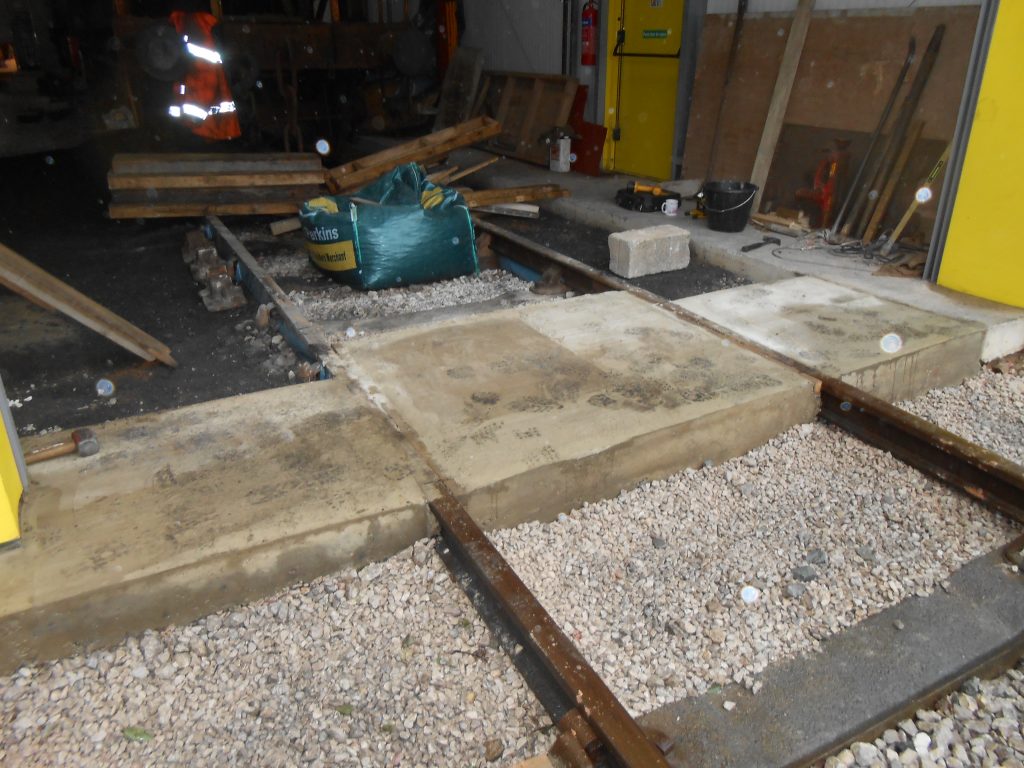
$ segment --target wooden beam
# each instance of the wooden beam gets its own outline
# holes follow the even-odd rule
[[[48,273],[4,245],[0,243],[0,283],[45,308],[56,310],[109,339],[120,346],[147,361],[157,360],[171,367],[178,366],[167,346],[132,324]]]
[[[474,208],[478,206],[528,202],[570,196],[569,191],[556,185],[537,185],[539,186],[518,187],[499,189],[490,189],[464,192],[463,196],[469,208]]]
[[[168,173],[108,174],[108,186],[110,190],[133,189],[181,189],[259,187],[299,185],[311,185],[316,186],[324,183],[323,171],[290,171],[267,173],[230,173],[184,174]]]
[[[178,218],[199,217],[211,215],[282,215],[295,212],[299,206],[297,202],[288,200],[260,202],[178,203],[153,204],[139,203],[110,203],[108,211],[109,217],[113,219],[146,218]]]
[[[805,41],[814,6],[814,0],[800,0],[790,30],[769,108],[751,175],[751,182],[758,186],[754,199],[752,209],[755,213],[759,210],[764,188],[777,145]]]
[[[487,117],[479,117],[359,159],[327,171],[328,185],[335,194],[357,190],[400,165],[414,162],[425,164],[434,159],[442,157],[459,148],[473,144],[496,135],[502,130],[500,124]]]
[[[467,168],[451,176],[447,179],[448,183],[461,179],[474,173],[499,161],[502,158],[499,156],[494,156]]]

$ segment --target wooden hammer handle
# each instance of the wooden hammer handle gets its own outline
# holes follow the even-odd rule
[[[30,465],[50,459],[75,453],[77,449],[73,439],[63,443],[33,452],[25,456],[25,464]]]

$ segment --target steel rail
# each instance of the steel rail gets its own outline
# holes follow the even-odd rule
[[[668,762],[599,676],[494,546],[462,505],[443,483],[436,483],[440,495],[428,504],[441,527],[443,538],[458,557],[460,562],[478,581],[490,601],[515,629],[519,640],[544,670],[557,688],[574,706],[564,718],[579,744],[576,764],[586,765],[590,757],[586,747],[594,748],[592,739],[579,732],[587,730],[571,724],[577,712],[593,730],[613,764],[627,767],[668,767]]]
[[[993,509],[1024,524],[1024,468],[982,447],[838,379],[740,335],[663,297],[487,221],[474,217],[475,227],[499,240],[491,245],[501,252],[503,244],[510,244],[528,259],[539,258],[559,265],[570,272],[565,277],[567,283],[627,292],[741,347],[793,369],[816,382],[821,399],[821,417],[865,442],[890,453],[897,458],[923,472],[939,479]]]

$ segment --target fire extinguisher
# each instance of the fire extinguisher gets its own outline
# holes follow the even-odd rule
[[[596,66],[597,57],[599,13],[597,3],[593,0],[587,0],[582,10],[581,27],[581,66]]]

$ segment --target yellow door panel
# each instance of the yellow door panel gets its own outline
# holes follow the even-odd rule
[[[612,1],[609,19],[604,123],[609,129],[604,160],[606,169],[667,180],[671,175],[679,60],[677,55],[682,37],[684,0],[627,0],[623,3]],[[625,28],[625,39],[621,46],[622,53],[642,55],[617,56],[615,51],[619,26]],[[620,138],[615,141],[613,133],[617,126]]]
[[[1020,96],[1020,74],[1024,69],[1024,2],[1003,1],[999,5],[961,176],[957,190],[938,277],[939,284],[961,292],[1024,308],[1024,259],[1020,254],[1020,236],[1016,224],[1024,205],[1024,154],[1019,143],[1024,133],[1024,101]]]
[[[9,434],[0,419],[0,544],[6,543],[19,538],[19,509],[23,488],[11,441],[16,440],[16,436]]]

